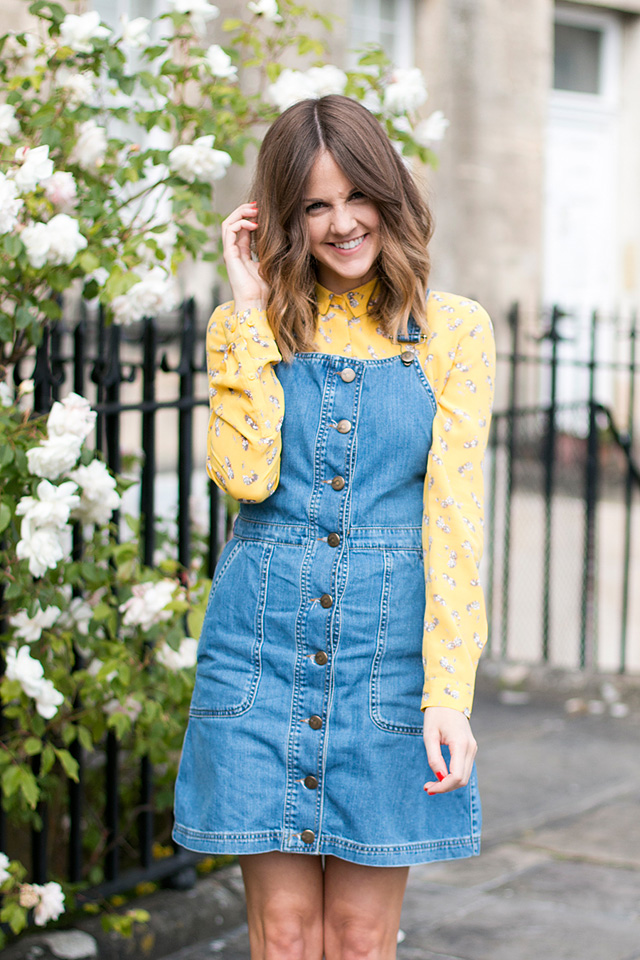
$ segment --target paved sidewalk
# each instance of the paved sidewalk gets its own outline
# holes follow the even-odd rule
[[[602,690],[595,680],[588,689],[571,688],[571,677],[558,680],[551,673],[525,677],[524,688],[500,692],[500,680],[484,674],[480,678],[472,725],[479,744],[478,766],[484,811],[483,854],[478,858],[412,868],[401,925],[404,937],[398,948],[398,960],[640,960],[640,683],[616,679]],[[189,891],[161,890],[135,904],[150,910],[151,920],[128,942],[100,932],[96,919],[79,922],[94,946],[92,953],[64,952],[43,932],[3,951],[3,960],[50,960],[54,957],[95,957],[112,960],[250,960],[239,867],[232,866],[201,880]],[[522,680],[511,670],[511,683],[522,686]]]
[[[564,706],[569,694],[532,694],[530,702],[513,706],[500,702],[497,691],[485,685],[479,690],[474,711],[474,731],[480,745],[478,766],[484,810],[484,843],[481,858],[412,868],[402,920],[404,939],[398,949],[398,960],[640,960],[640,705],[633,702],[628,716],[616,720],[607,713],[567,715]],[[164,960],[250,960],[246,928],[243,922],[216,937],[171,954]],[[576,709],[587,708],[587,700],[571,704]]]

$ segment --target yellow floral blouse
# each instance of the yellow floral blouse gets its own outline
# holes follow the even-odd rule
[[[483,491],[482,462],[488,435],[494,384],[495,352],[490,318],[478,303],[455,295],[431,291],[427,302],[428,335],[414,346],[437,401],[424,493],[423,537],[426,589],[423,652],[425,679],[422,707],[447,705],[470,715],[476,668],[487,634],[483,592],[477,575],[483,544]],[[208,436],[207,471],[217,485],[240,501],[261,502],[278,485],[284,397],[273,367],[282,359],[263,311],[251,309],[238,316],[231,301],[217,308],[210,321],[206,340],[211,412]],[[317,286],[319,317],[316,339],[317,351],[362,359],[380,359],[400,354],[407,347],[386,337],[368,315],[367,308],[376,280],[341,296]]]

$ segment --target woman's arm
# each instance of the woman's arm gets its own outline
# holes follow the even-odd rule
[[[207,366],[209,379],[211,412],[207,444],[207,471],[216,483],[238,500],[257,502],[264,500],[276,488],[279,478],[281,443],[280,432],[284,414],[284,395],[273,368],[282,359],[266,317],[265,308],[268,289],[251,254],[251,234],[257,227],[257,208],[255,204],[242,204],[222,224],[223,253],[235,301],[217,308],[210,321],[207,333]]]
[[[430,793],[456,788],[468,779],[476,747],[468,722],[472,704],[477,664],[488,634],[483,593],[478,577],[483,543],[483,487],[482,464],[488,437],[495,375],[495,350],[490,318],[475,302],[457,299],[443,326],[438,351],[440,362],[438,400],[424,494],[423,540],[426,578],[425,628],[423,637],[425,737],[429,761],[435,772],[447,775],[445,782],[430,786]],[[440,750],[440,743],[447,743],[452,749],[451,770],[447,772]]]

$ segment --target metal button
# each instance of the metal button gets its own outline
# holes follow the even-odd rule
[[[342,434],[346,434],[350,432],[352,425],[350,421],[346,419],[343,419],[338,422],[337,427],[338,432]]]
[[[324,651],[317,651],[314,657],[315,663],[322,666],[327,664],[328,660],[328,654]]]
[[[339,491],[343,489],[345,485],[345,481],[344,477],[338,475],[334,477],[331,481],[331,485],[334,490]]]
[[[406,350],[402,352],[400,357],[402,362],[407,366],[412,364],[415,358],[415,356],[413,352],[409,350]]]
[[[340,543],[340,538],[339,534],[333,532],[328,535],[327,541],[330,547],[337,547]]]
[[[340,376],[344,383],[348,383],[352,382],[356,376],[356,372],[351,368],[347,367],[340,372]]]
[[[321,729],[323,721],[321,717],[317,715],[312,715],[309,719],[309,725],[313,730],[317,730]]]
[[[323,594],[320,599],[321,607],[329,609],[333,604],[333,597],[329,594]]]
[[[318,780],[315,776],[311,775],[307,775],[304,780],[304,784],[307,788],[312,790],[318,788]]]
[[[301,832],[301,840],[306,844],[313,844],[315,840],[315,834],[312,830],[306,829]]]

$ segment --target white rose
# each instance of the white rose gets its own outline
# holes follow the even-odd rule
[[[66,434],[73,434],[84,440],[91,432],[95,424],[97,414],[91,408],[90,402],[73,391],[60,401],[56,401],[52,406],[47,421],[47,431],[49,436],[60,436]]]
[[[119,611],[124,614],[123,623],[127,626],[139,626],[146,630],[156,624],[170,619],[172,612],[165,609],[173,599],[177,584],[173,581],[165,579],[157,582],[147,582],[134,585],[132,589],[132,597],[119,607]]]
[[[70,630],[76,628],[81,635],[87,636],[89,631],[89,625],[93,615],[91,605],[81,597],[74,597],[71,600],[67,609],[61,612],[58,619],[58,626],[64,629]]]
[[[220,78],[229,79],[236,79],[237,73],[237,67],[232,64],[231,58],[219,45],[213,44],[207,50],[205,56],[205,63],[212,75]]]
[[[23,200],[17,196],[18,191],[16,183],[0,172],[0,236],[12,231],[16,225],[19,212],[24,204]]]
[[[35,190],[39,183],[53,174],[53,161],[49,159],[49,145],[44,145],[33,148],[23,147],[16,150],[15,158],[21,165],[15,174],[14,179],[20,193],[27,193]]]
[[[49,437],[41,442],[41,444],[27,451],[27,458],[30,473],[50,480],[54,480],[70,471],[75,465],[80,455],[82,444],[82,439],[74,434],[65,434],[61,436]]]
[[[55,569],[58,563],[69,555],[71,544],[70,528],[61,529],[52,525],[37,527],[23,520],[21,527],[21,538],[16,545],[16,555],[18,559],[28,559],[30,574],[37,578],[43,576],[48,569]]]
[[[40,46],[38,38],[33,34],[26,32],[21,34],[9,33],[3,47],[2,52],[3,59],[14,61],[14,71],[20,75],[27,75],[33,73],[35,66],[35,55]]]
[[[7,868],[9,867],[10,863],[9,857],[3,852],[0,852],[0,884],[7,880],[11,875]]]
[[[39,660],[31,657],[29,647],[25,645],[16,650],[13,646],[6,650],[6,667],[5,672],[8,679],[19,682],[25,694],[30,697],[36,697],[42,688],[44,677],[43,667]]]
[[[206,135],[198,138],[191,144],[180,145],[172,150],[169,155],[169,168],[183,179],[191,183],[200,180],[207,182],[212,182],[222,178],[232,161],[228,153],[213,149],[214,135]]]
[[[111,31],[100,23],[100,14],[96,11],[90,11],[81,15],[68,14],[60,25],[60,39],[63,46],[67,46],[79,53],[91,53],[93,49],[93,41],[97,39],[104,39],[108,37]]]
[[[131,695],[126,698],[125,703],[121,703],[117,699],[113,699],[104,704],[103,709],[106,714],[111,715],[118,713],[123,713],[134,723],[142,710],[142,704]]]
[[[95,523],[103,526],[110,521],[113,511],[120,505],[120,497],[116,490],[116,480],[110,474],[105,464],[98,460],[93,460],[88,466],[81,466],[70,474],[71,478],[77,483],[81,490],[80,502],[76,507],[73,514],[75,518],[86,524]]]
[[[321,67],[312,67],[306,71],[306,76],[312,83],[316,96],[320,97],[337,94],[343,94],[347,83],[347,76],[343,71],[333,64],[327,64]]]
[[[61,208],[71,208],[77,196],[77,188],[75,180],[73,176],[70,172],[62,171],[55,171],[53,175],[42,183],[46,198],[55,206]]]
[[[155,316],[160,312],[174,309],[178,304],[179,300],[177,288],[174,280],[162,267],[156,266],[145,272],[137,267],[137,272],[142,279],[125,294],[117,296],[112,302],[115,323],[125,325],[138,321],[147,316]]]
[[[178,650],[173,649],[168,643],[164,642],[156,649],[156,656],[158,661],[168,669],[174,671],[191,668],[195,666],[197,661],[197,655],[198,641],[190,637],[186,637],[181,640]]]
[[[256,15],[261,16],[272,22],[281,22],[282,18],[278,10],[278,6],[276,0],[251,0],[248,4],[248,9]]]
[[[64,906],[65,896],[59,884],[53,881],[42,885],[33,884],[32,887],[39,895],[39,903],[35,906],[34,917],[35,924],[39,926],[44,926],[48,921],[57,919],[64,911]]]
[[[427,147],[434,142],[441,141],[444,137],[449,124],[449,120],[445,118],[443,111],[439,110],[434,112],[427,118],[419,123],[414,132],[414,139],[421,145]]]
[[[88,120],[80,125],[78,138],[72,152],[72,158],[83,170],[90,170],[100,165],[106,153],[108,145],[105,129],[96,124],[95,120]]]
[[[219,17],[219,8],[205,0],[169,0],[170,5],[176,13],[190,15],[194,30],[199,34],[204,34],[206,30],[206,22]]]
[[[267,87],[267,98],[282,112],[293,104],[301,100],[316,97],[315,87],[311,79],[300,71],[285,68],[276,81]]]
[[[391,113],[399,114],[416,110],[427,98],[427,90],[423,75],[419,67],[409,69],[396,69],[391,76],[391,80],[384,93],[384,108]]]
[[[77,485],[73,482],[67,481],[56,487],[47,480],[42,480],[36,488],[37,498],[29,496],[22,497],[16,508],[17,515],[23,516],[27,522],[35,527],[42,526],[54,526],[62,529],[69,521],[70,512],[78,506],[80,499],[77,493]]]
[[[77,106],[81,104],[90,104],[94,97],[96,88],[93,76],[87,72],[81,72],[62,66],[58,70],[55,76],[56,84],[68,94],[68,102],[70,106]]]
[[[15,636],[29,644],[39,640],[43,629],[48,629],[58,621],[61,612],[58,607],[50,605],[43,611],[39,604],[33,617],[29,617],[27,610],[22,610],[9,618],[9,622],[15,629]]]
[[[49,233],[46,224],[39,222],[29,224],[24,228],[20,236],[25,248],[29,262],[34,268],[38,269],[44,266],[47,261],[50,247]]]
[[[151,24],[149,19],[142,17],[138,17],[130,20],[127,14],[125,13],[120,16],[120,22],[122,33],[120,43],[135,49],[143,48],[148,45],[150,41],[148,30]]]
[[[54,686],[52,680],[44,679],[38,693],[34,696],[36,708],[39,715],[46,719],[52,719],[58,711],[58,707],[64,702],[64,697]]]
[[[47,256],[48,262],[54,265],[70,264],[79,252],[87,246],[87,239],[80,233],[78,221],[64,213],[58,213],[46,224],[49,243],[49,250]]]
[[[7,407],[12,406],[14,402],[13,391],[5,379],[0,382],[0,406]]]
[[[20,131],[20,127],[15,115],[15,109],[13,105],[4,103],[0,105],[0,144],[9,144],[12,137],[15,137]]]

